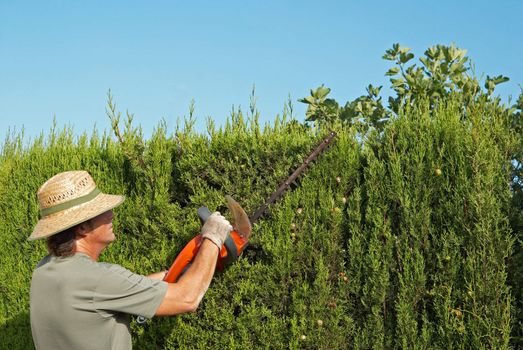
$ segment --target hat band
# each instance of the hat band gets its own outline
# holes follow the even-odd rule
[[[96,186],[95,189],[88,194],[74,199],[57,205],[55,206],[43,209],[40,211],[41,217],[43,217],[77,206],[88,202],[96,197],[101,192]]]

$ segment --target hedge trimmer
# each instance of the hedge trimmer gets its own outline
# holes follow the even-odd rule
[[[217,265],[218,270],[222,270],[236,260],[240,256],[247,246],[252,232],[252,225],[261,217],[266,213],[270,205],[280,198],[285,190],[291,186],[304,171],[331,143],[336,134],[334,131],[331,131],[304,161],[249,218],[242,207],[230,196],[226,196],[227,203],[228,207],[234,218],[233,229],[230,235],[226,240],[219,254]],[[190,241],[182,250],[176,258],[164,278],[164,281],[172,283],[176,282],[183,273],[190,265],[197,254],[202,238],[200,233]],[[198,210],[198,214],[203,223],[211,214],[210,209],[201,206]]]
[[[306,169],[331,143],[336,134],[334,131],[331,131],[304,161],[250,217],[245,212],[241,206],[230,196],[226,196],[227,205],[233,217],[233,230],[226,240],[219,254],[216,268],[221,271],[227,266],[236,261],[247,247],[252,231],[252,224],[266,213],[270,205],[280,198],[285,190],[295,183],[298,178]],[[201,233],[189,241],[175,259],[165,276],[163,280],[170,283],[176,282],[179,278],[188,268],[197,254],[202,240]],[[201,206],[198,210],[198,214],[203,223],[211,214],[210,209]],[[142,316],[137,316],[137,323],[144,323],[147,319]]]

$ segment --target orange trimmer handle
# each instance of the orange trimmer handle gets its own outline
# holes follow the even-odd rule
[[[189,267],[197,253],[199,249],[202,239],[201,233],[187,243],[187,244],[178,255],[172,264],[164,278],[164,281],[171,283],[175,283],[183,273]]]

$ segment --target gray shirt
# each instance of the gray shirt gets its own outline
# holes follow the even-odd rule
[[[129,320],[129,314],[152,318],[167,292],[167,283],[135,274],[118,265],[96,262],[83,253],[77,253],[67,258],[48,256],[40,261],[33,273],[30,295],[30,316],[33,339],[36,349],[123,349],[127,350],[132,348]]]

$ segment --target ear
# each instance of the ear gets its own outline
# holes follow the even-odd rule
[[[81,223],[74,227],[74,230],[75,234],[78,238],[82,238],[86,236],[92,229],[92,226],[90,221],[88,219],[88,221]]]

